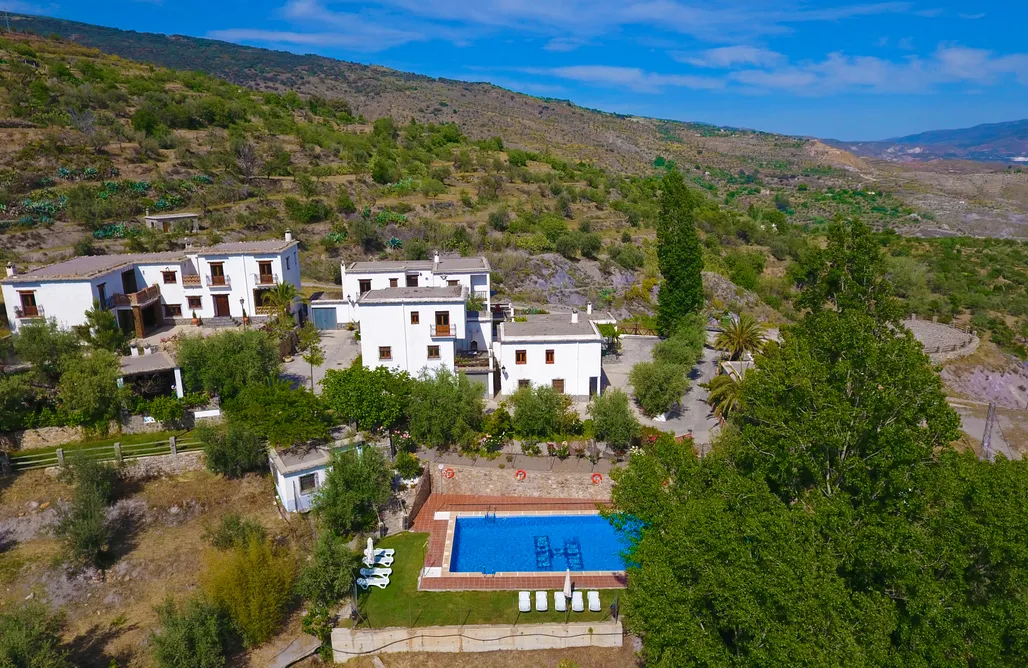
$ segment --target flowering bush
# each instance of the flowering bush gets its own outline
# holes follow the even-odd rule
[[[555,456],[562,460],[567,459],[570,454],[570,449],[567,441],[563,441],[559,446],[554,443],[547,443],[547,453],[551,456]]]
[[[504,434],[491,434],[487,433],[482,435],[478,442],[479,448],[487,452],[495,452],[501,450],[507,439]]]
[[[414,452],[418,447],[408,432],[405,431],[401,433],[394,434],[393,439],[393,443],[398,450],[404,452]]]

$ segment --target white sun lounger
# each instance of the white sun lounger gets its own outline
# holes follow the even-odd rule
[[[548,609],[548,599],[546,591],[535,591],[535,605],[536,611],[542,612],[546,612]]]
[[[387,548],[389,549],[375,549],[374,552],[377,559],[383,557],[394,557],[395,553],[395,549]]]
[[[587,591],[588,606],[590,611],[595,612],[599,612],[601,609],[600,597],[598,591]]]
[[[567,600],[564,595],[562,591],[555,591],[554,594],[554,603],[555,611],[562,612],[566,612],[567,608]]]
[[[385,577],[375,577],[373,578],[358,578],[356,581],[358,585],[364,589],[367,589],[371,586],[379,587],[383,589],[387,587],[389,583],[389,578]]]
[[[390,567],[393,563],[395,559],[391,556],[380,557],[376,556],[375,561],[370,563],[366,556],[361,560],[366,566],[373,567]]]
[[[526,591],[520,591],[519,594],[519,612],[531,612],[531,597],[530,592]]]
[[[572,610],[575,612],[584,612],[584,605],[582,593],[581,591],[574,591],[572,595]]]
[[[360,568],[360,575],[367,577],[388,577],[393,573],[391,568]]]

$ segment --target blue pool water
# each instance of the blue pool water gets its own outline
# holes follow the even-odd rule
[[[625,569],[625,562],[621,555],[627,548],[627,542],[614,529],[607,520],[597,515],[537,516],[526,515],[513,517],[457,517],[456,522],[450,568],[450,572],[474,572],[478,573],[564,571],[569,568],[573,571],[620,571]]]

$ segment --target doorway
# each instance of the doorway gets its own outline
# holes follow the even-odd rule
[[[215,315],[217,317],[230,317],[229,304],[229,299],[227,295],[213,295]]]
[[[122,273],[123,294],[131,294],[138,291],[136,276],[134,270],[129,270]]]

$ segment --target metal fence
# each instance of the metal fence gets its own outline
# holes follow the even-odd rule
[[[53,451],[38,453],[14,454],[0,453],[0,472],[12,473],[63,465],[69,458],[83,456],[92,460],[121,462],[125,460],[149,456],[175,454],[203,449],[201,441],[191,440],[180,441],[173,437],[167,440],[123,445],[117,442],[111,445],[68,449],[58,448]]]

